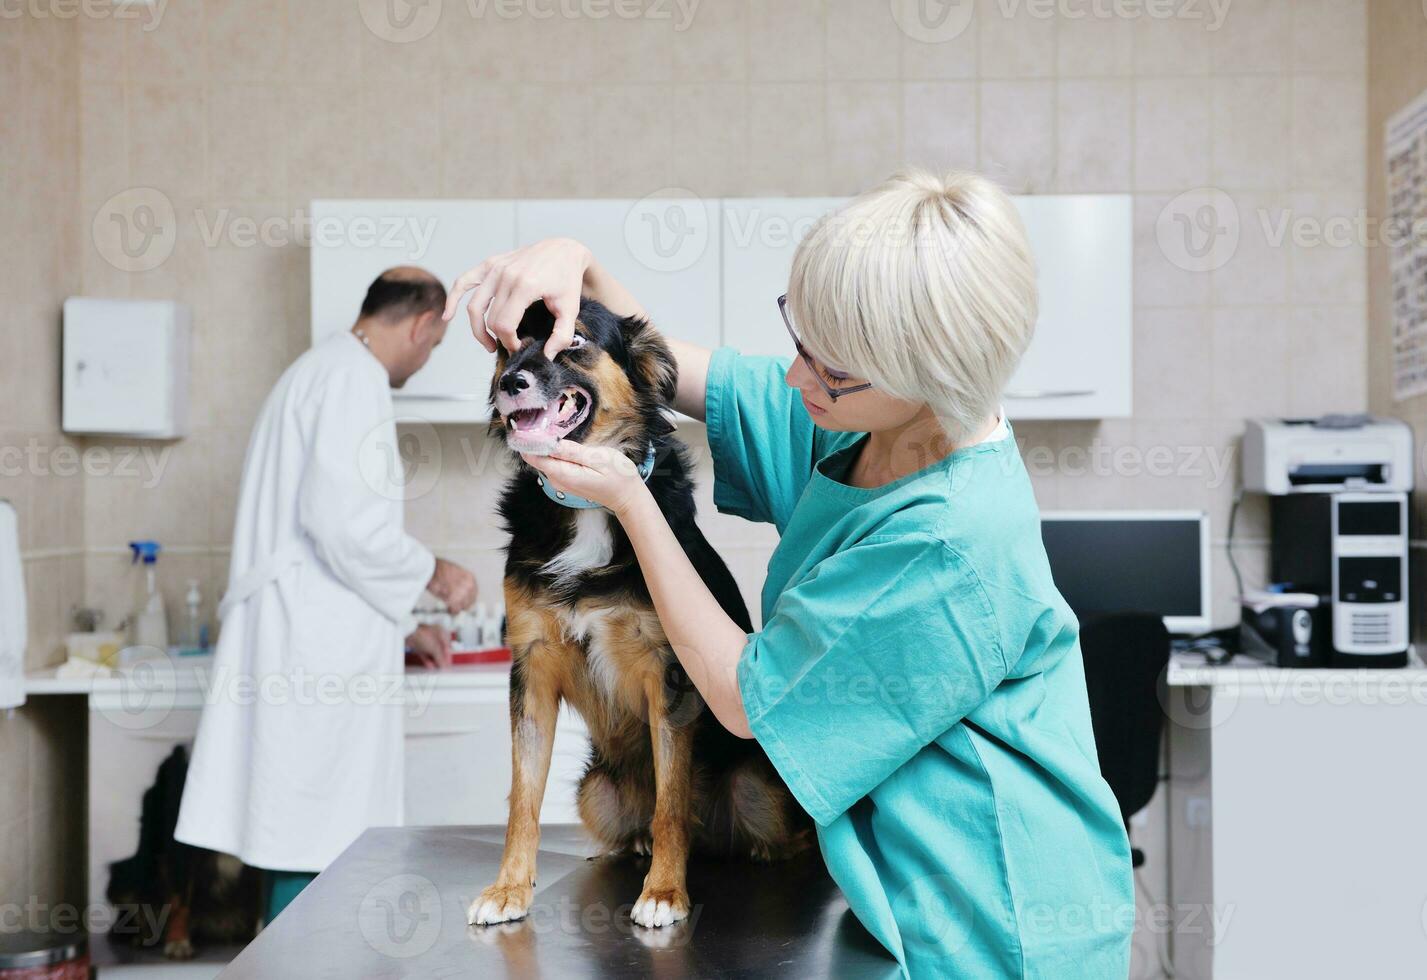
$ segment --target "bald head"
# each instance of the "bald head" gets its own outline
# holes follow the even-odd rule
[[[369,287],[355,328],[368,347],[387,369],[392,386],[399,388],[427,363],[433,350],[444,338],[446,325],[442,317],[447,292],[440,281],[424,269],[406,265],[385,270]]]
[[[362,320],[378,320],[391,325],[429,312],[442,313],[445,304],[446,292],[441,282],[428,271],[415,266],[398,266],[385,271],[370,285],[359,314]]]

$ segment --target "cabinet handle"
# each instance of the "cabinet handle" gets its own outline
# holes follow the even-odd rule
[[[1096,395],[1098,390],[1092,389],[1068,390],[1052,390],[1037,389],[1033,390],[1013,391],[1005,391],[1005,397],[1015,399],[1024,399],[1028,400],[1070,397],[1086,397]]]
[[[441,729],[426,731],[409,731],[404,733],[404,737],[408,739],[435,738],[441,738],[481,734],[482,728],[453,728],[451,729]]]
[[[415,392],[392,391],[393,400],[435,401],[440,402],[460,402],[464,403],[477,402],[484,402],[488,396],[481,394],[426,394]]]

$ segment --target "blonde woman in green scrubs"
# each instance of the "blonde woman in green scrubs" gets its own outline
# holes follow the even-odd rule
[[[789,359],[758,358],[671,341],[680,367],[677,409],[707,423],[719,510],[775,525],[781,535],[762,595],[763,629],[747,635],[725,615],[699,578],[630,461],[598,448],[563,442],[551,457],[527,457],[555,486],[601,503],[617,516],[634,547],[672,649],[719,721],[737,736],[756,738],[816,824],[823,857],[858,918],[912,976],[1107,978],[1128,975],[1133,896],[1129,850],[1116,802],[1098,771],[1075,618],[1054,587],[1041,541],[1037,504],[998,397],[1031,338],[1037,307],[1033,262],[1014,205],[995,185],[975,175],[906,173],[857,198],[818,226],[798,248],[786,297],[776,297],[791,334]],[[569,344],[581,292],[626,315],[644,312],[579,243],[554,239],[488,260],[455,283],[446,313],[475,285],[469,308],[478,340],[512,348],[523,309],[543,298],[558,320],[545,352],[554,357]]]

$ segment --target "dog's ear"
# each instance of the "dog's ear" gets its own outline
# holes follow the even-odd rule
[[[677,387],[677,363],[671,350],[663,338],[645,318],[630,316],[621,321],[621,331],[629,360],[631,374],[637,385],[652,393],[663,406],[672,405]]]

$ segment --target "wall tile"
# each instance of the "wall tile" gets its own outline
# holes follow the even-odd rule
[[[887,82],[833,83],[827,86],[827,142],[829,194],[855,194],[889,176],[899,166],[901,93],[899,84]]]
[[[206,131],[209,168],[208,195],[212,198],[235,201],[282,200],[287,195],[287,131],[284,90],[277,85],[233,82],[215,86],[209,98]]]
[[[1299,192],[1289,199],[1289,209],[1304,230],[1290,235],[1291,274],[1289,287],[1295,303],[1358,304],[1367,303],[1366,284],[1367,245],[1361,230],[1361,197],[1358,191]]]
[[[1290,54],[1294,0],[1236,0],[1228,6],[1226,20],[1210,39],[1211,63],[1213,71],[1227,73],[1278,73],[1287,69]]]
[[[1139,306],[1167,306],[1176,307],[1202,305],[1208,301],[1210,277],[1208,272],[1190,271],[1172,262],[1161,244],[1157,232],[1161,217],[1176,199],[1169,195],[1136,195],[1134,202],[1134,302]]]
[[[206,116],[204,102],[192,85],[171,82],[158,84],[138,84],[131,87],[128,102],[129,163],[130,173],[143,179],[143,186],[153,187],[173,198],[201,198],[206,191],[205,142],[203,136]]]
[[[976,19],[976,0],[954,0],[952,7],[963,5],[972,7],[968,20],[953,22],[947,27],[929,32],[916,29],[903,31],[901,43],[902,78],[928,80],[973,79],[977,77],[979,61],[979,31]],[[903,5],[904,16],[919,17],[923,8],[919,0],[893,0]],[[957,10],[951,9],[947,16],[955,16]],[[911,19],[910,24],[917,25],[919,21]]]
[[[1135,71],[1141,75],[1200,75],[1209,72],[1211,49],[1217,34],[1209,5],[1200,5],[1193,12],[1197,16],[1179,16],[1192,12],[1187,7],[1178,8],[1173,16],[1147,15],[1135,19]]]
[[[1142,78],[1135,81],[1134,150],[1134,185],[1136,190],[1180,191],[1205,186],[1210,179],[1212,101],[1210,87],[1203,78]]]
[[[1367,354],[1366,309],[1359,305],[1342,307],[1304,307],[1291,309],[1288,319],[1290,413],[1299,417],[1367,411],[1366,364]]]
[[[684,81],[726,82],[747,80],[749,73],[750,32],[751,14],[749,0],[724,0],[716,3],[700,3],[691,22],[682,28],[675,26],[675,37],[671,44],[675,78]],[[758,51],[762,54],[766,49],[766,38],[758,38]]]
[[[826,7],[827,75],[841,81],[892,80],[899,78],[902,41],[905,36],[898,28],[888,4],[868,3],[863,0],[828,0]]]
[[[1207,419],[1213,416],[1212,389],[1212,361],[1204,355],[1209,350],[1211,337],[1207,312],[1202,308],[1140,308],[1135,314],[1133,345],[1135,382],[1133,395],[1136,419]]]
[[[1062,15],[1059,25],[1058,45],[1059,73],[1061,78],[1081,76],[1122,76],[1132,73],[1134,66],[1134,21],[1124,17],[1096,14],[1094,5],[1085,5],[1083,15],[1072,17]]]
[[[749,86],[742,82],[710,82],[673,85],[669,100],[658,106],[658,111],[666,113],[673,135],[667,178],[673,186],[688,188],[703,197],[734,194],[747,182],[746,171],[749,159]]]
[[[903,153],[906,162],[940,171],[951,169],[974,169],[978,163],[979,91],[976,84],[961,82],[909,82],[902,85]]]
[[[1214,104],[1213,139],[1213,183],[1224,189],[1260,189],[1283,186],[1287,182],[1289,134],[1289,85],[1283,78],[1270,76],[1223,76],[1213,79]]]
[[[123,21],[127,77],[132,84],[170,82],[196,83],[204,79],[209,64],[204,23],[204,0],[168,0],[159,18],[137,17]]]
[[[1287,223],[1293,216],[1289,200],[1280,194],[1243,192],[1231,195],[1232,206],[1237,216],[1239,235],[1237,247],[1223,265],[1212,272],[1213,295],[1215,304],[1232,305],[1282,303],[1288,300],[1290,259],[1292,251]]]
[[[826,59],[826,44],[824,4],[818,0],[784,0],[777,3],[754,2],[751,6],[750,43],[761,55],[750,59],[751,78],[756,81],[823,81]]]
[[[1361,75],[1296,75],[1292,83],[1291,137],[1291,179],[1296,187],[1362,187],[1366,178],[1366,81]]]
[[[1288,348],[1288,332],[1283,313],[1275,307],[1247,307],[1238,309],[1216,309],[1211,313],[1214,405],[1222,418],[1239,418],[1286,415],[1289,403]]]
[[[1058,190],[1071,193],[1107,192],[1130,186],[1133,156],[1131,84],[1127,82],[1095,80],[1063,80],[1058,85],[1057,162],[1056,177]]]
[[[289,64],[287,48],[290,37],[287,0],[205,0],[206,41],[210,59],[211,76],[217,79],[270,82],[274,78],[283,77]]]
[[[999,0],[979,0],[976,15],[976,26],[979,30],[980,46],[980,78],[1029,78],[1054,76],[1057,64],[1057,41],[1059,24],[1052,11],[1048,17],[1045,4],[1004,4]]]
[[[1053,183],[1057,152],[1054,136],[1057,116],[1056,87],[1052,81],[984,81],[981,85],[980,117],[981,125],[980,169],[1013,192],[1047,192]]]
[[[1313,72],[1336,71],[1360,73],[1366,70],[1367,0],[1294,0],[1292,31],[1292,66],[1294,70]]]
[[[789,83],[769,84],[753,83],[749,92],[749,149],[747,176],[749,194],[789,195],[826,192],[828,187],[827,114],[826,88],[820,83]]]

